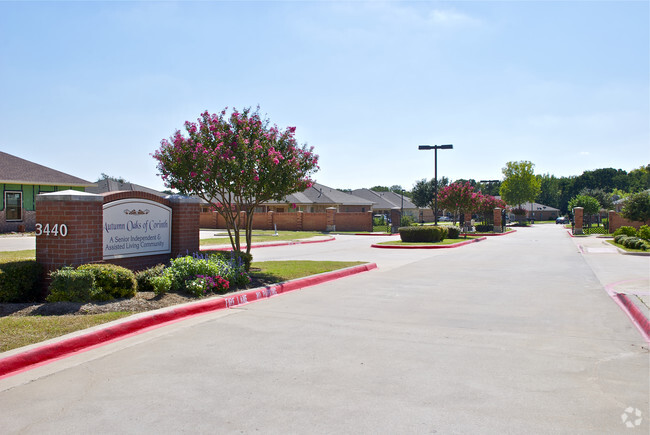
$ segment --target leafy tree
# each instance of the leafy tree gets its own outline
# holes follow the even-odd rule
[[[399,193],[401,194],[404,190],[401,185],[392,185],[389,190],[392,192]]]
[[[526,202],[533,202],[537,197],[541,191],[540,182],[535,176],[533,171],[534,165],[531,161],[520,161],[518,162],[507,162],[505,167],[502,170],[505,178],[501,185],[500,192],[503,199],[510,205],[520,205]]]
[[[435,211],[434,199],[435,185],[435,180],[433,179],[429,180],[423,179],[416,182],[411,192],[411,200],[417,207],[424,208],[430,208]],[[439,190],[443,188],[449,184],[449,179],[443,176],[438,181]]]
[[[487,183],[479,182],[474,186],[476,190],[486,195],[496,196],[499,195],[499,191],[501,184],[501,180],[497,180]]]
[[[232,247],[236,251],[241,251],[240,232],[240,212],[246,212],[245,230],[246,254],[250,254],[253,216],[255,209],[259,204],[272,200],[280,201],[289,194],[304,190],[314,184],[310,177],[317,169],[318,156],[304,145],[298,145],[295,136],[295,127],[289,127],[282,131],[260,116],[259,107],[253,112],[250,107],[240,112],[235,108],[227,119],[225,109],[219,114],[202,113],[197,123],[185,121],[186,137],[178,129],[169,140],[163,139],[160,147],[153,155],[158,162],[158,169],[167,187],[176,189],[182,194],[195,195],[209,203],[225,219]]]
[[[638,192],[650,189],[650,164],[633,170],[629,172],[628,176],[629,186],[629,192]]]
[[[646,192],[639,192],[628,197],[624,204],[622,211],[622,216],[629,220],[647,223],[650,219],[650,193]]]
[[[376,192],[386,192],[390,191],[390,188],[386,186],[374,186],[369,189]]]
[[[568,206],[570,211],[577,207],[582,207],[585,216],[590,216],[594,215],[598,213],[600,209],[600,205],[599,201],[595,198],[591,196],[585,195],[578,195],[570,200]]]
[[[560,209],[561,207],[561,195],[562,191],[560,181],[561,180],[550,174],[545,174],[536,176],[540,183],[540,193],[536,200],[539,203]]]
[[[611,195],[600,188],[595,189],[591,189],[585,188],[580,193],[580,195],[585,195],[590,196],[597,199],[600,205],[600,209],[610,210],[614,207],[612,197]]]

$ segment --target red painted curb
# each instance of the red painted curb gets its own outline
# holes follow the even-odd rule
[[[641,311],[625,294],[618,293],[612,296],[619,302],[619,306],[621,306],[631,319],[644,338],[646,342],[650,343],[650,321]]]
[[[13,375],[39,365],[113,341],[131,335],[197,315],[253,302],[280,294],[323,283],[377,268],[376,263],[370,263],[290,281],[270,286],[236,293],[219,298],[201,301],[130,320],[80,335],[41,346],[4,358],[0,358],[0,379]]]
[[[481,238],[464,241],[455,244],[447,245],[381,245],[375,244],[371,245],[372,248],[395,249],[445,249],[454,248],[467,245],[472,243],[476,243],[488,239],[485,237],[479,237]]]
[[[332,238],[322,240],[306,241],[298,241],[280,242],[261,245],[252,245],[250,249],[270,247],[286,246],[304,244],[322,243],[336,240],[335,237],[330,237]],[[221,248],[211,248],[199,249],[202,251],[232,251],[232,247],[225,247]],[[245,249],[248,247],[245,245],[240,248]]]

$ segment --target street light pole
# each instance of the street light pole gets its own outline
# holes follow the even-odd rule
[[[434,225],[438,226],[437,225],[437,215],[438,211],[437,202],[438,191],[437,178],[437,149],[453,149],[453,144],[447,144],[445,145],[421,145],[417,148],[420,150],[429,150],[434,149],[434,210]]]

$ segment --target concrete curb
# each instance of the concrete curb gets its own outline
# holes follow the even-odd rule
[[[650,344],[650,321],[638,307],[629,299],[627,295],[623,293],[619,293],[614,290],[614,287],[618,285],[639,281],[637,280],[627,280],[606,285],[605,290],[614,301],[625,313],[639,331],[646,342]]]
[[[222,309],[243,305],[280,294],[320,284],[377,268],[376,263],[369,263],[339,270],[320,274],[285,282],[274,285],[195,302],[168,309],[156,310],[137,318],[120,322],[109,326],[33,348],[0,359],[0,379],[11,376],[38,366],[121,339],[198,315]]]
[[[305,244],[321,243],[328,242],[336,240],[335,237],[329,237],[331,238],[321,240],[293,241],[272,243],[264,244],[252,245],[251,249],[259,248],[272,247],[285,246]],[[228,246],[229,247],[213,248],[200,248],[201,251],[232,251],[232,247]],[[248,246],[244,245],[240,248],[245,250]]]
[[[444,249],[455,248],[467,245],[472,243],[476,243],[487,239],[487,237],[481,237],[479,238],[465,241],[449,245],[381,245],[375,244],[371,245],[372,248],[393,249]]]

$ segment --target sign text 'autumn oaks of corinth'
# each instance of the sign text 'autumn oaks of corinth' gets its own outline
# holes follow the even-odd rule
[[[140,199],[126,199],[106,203],[103,207],[103,259],[109,259],[149,255],[166,254],[171,253],[171,217],[172,213],[170,208],[157,202]]]

